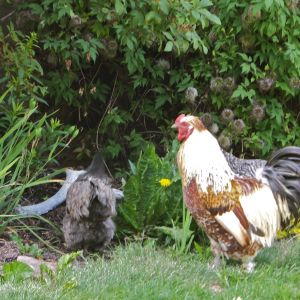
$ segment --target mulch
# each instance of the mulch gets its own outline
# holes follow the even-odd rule
[[[53,226],[50,225],[41,218],[35,217],[22,218],[20,221],[16,220],[14,221],[7,227],[5,232],[0,235],[0,264],[3,263],[13,261],[21,254],[16,244],[10,240],[10,235],[16,233],[22,240],[22,244],[37,244],[39,248],[43,250],[43,259],[48,260],[53,260],[58,258],[62,254],[68,252],[64,246],[63,234],[61,230],[62,226],[62,222],[65,212],[65,204],[63,203],[62,205],[42,216],[45,219],[52,223]],[[47,199],[55,194],[62,186],[56,182],[47,184],[28,189],[23,196],[23,201],[19,204],[24,205],[30,205],[38,203]],[[24,226],[24,224],[32,229],[35,233],[39,235],[40,239],[38,238],[27,229]],[[56,250],[48,248],[47,244],[53,246]]]

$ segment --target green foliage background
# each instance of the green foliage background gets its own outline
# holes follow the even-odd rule
[[[37,33],[39,47],[35,54],[45,73],[41,76],[41,70],[36,70],[38,77],[48,89],[47,109],[60,110],[59,115],[66,123],[78,124],[88,133],[81,136],[77,151],[78,155],[91,153],[82,150],[97,142],[103,148],[107,158],[137,158],[144,140],[155,142],[161,151],[166,151],[174,134],[168,129],[171,122],[180,111],[198,113],[210,112],[221,130],[217,133],[228,136],[232,140],[234,149],[238,154],[242,151],[250,154],[265,155],[276,147],[299,142],[299,130],[297,124],[297,97],[299,93],[299,14],[298,1],[267,0],[263,1],[238,1],[224,0],[213,3],[209,1],[169,1],[165,0],[155,1],[96,1],[46,0],[42,1],[15,1],[16,13],[11,19],[17,28],[26,33],[33,31]],[[224,108],[232,108],[237,119],[242,119],[246,126],[242,133],[237,136],[230,125],[221,121],[220,114]],[[265,111],[266,117],[258,122],[254,122],[251,113],[254,104],[261,105]],[[187,99],[184,94],[187,87],[196,87],[199,96],[194,100]],[[268,90],[262,90],[259,83],[269,79],[273,82]],[[216,87],[212,86],[216,79],[220,84]],[[226,85],[231,78],[231,86]],[[4,69],[8,67],[4,61]]]
[[[112,1],[98,1],[45,0],[17,2],[17,13],[14,19],[17,28],[25,32],[36,31],[38,39],[37,59],[45,71],[39,78],[48,89],[47,109],[60,110],[58,114],[65,122],[79,125],[87,133],[80,137],[77,153],[91,155],[86,149],[96,143],[103,149],[108,159],[137,158],[146,141],[153,141],[161,152],[165,152],[174,136],[169,127],[175,116],[181,111],[199,114],[210,112],[219,129],[218,135],[229,137],[231,147],[237,153],[245,152],[249,155],[264,156],[275,148],[290,144],[299,144],[298,101],[300,83],[299,8],[298,1],[267,0],[263,1],[243,1],[223,0],[215,2],[183,0],[135,1],[118,0]],[[245,128],[236,135],[233,124],[222,121],[221,113],[226,107],[233,110],[235,118],[244,120]],[[266,117],[256,122],[252,112],[255,105],[261,106]],[[194,100],[184,96],[187,87],[195,87],[199,94]]]

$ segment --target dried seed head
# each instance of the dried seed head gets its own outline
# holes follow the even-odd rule
[[[170,68],[170,64],[168,60],[161,58],[159,59],[158,59],[156,63],[157,67],[158,67],[163,70],[168,71]]]
[[[223,148],[225,150],[229,150],[231,146],[232,142],[231,144],[231,139],[229,137],[222,134],[221,134],[218,139],[219,144],[221,148]]]
[[[233,130],[235,134],[239,134],[242,133],[245,128],[245,124],[243,120],[241,119],[236,119],[235,121],[234,119],[233,126]]]
[[[69,21],[69,26],[72,28],[78,27],[82,24],[82,20],[78,15],[74,15],[73,17],[72,15],[70,22]]]
[[[287,7],[290,8],[288,9],[292,11],[296,9],[299,5],[299,0],[291,0],[287,2]]]
[[[49,64],[54,67],[58,66],[57,65],[58,60],[54,52],[53,54],[52,52],[47,56],[47,60],[48,64]]]
[[[234,114],[232,110],[227,108],[226,108],[222,111],[221,116],[221,118],[224,123],[228,123],[234,119]]]
[[[191,103],[195,103],[195,100],[198,95],[198,92],[196,88],[192,87],[188,87],[185,92],[185,98],[187,102]]]
[[[259,91],[263,94],[267,93],[271,89],[275,82],[275,79],[273,78],[267,77],[263,79],[259,79],[257,82]]]
[[[84,34],[84,40],[86,41],[90,41],[93,37],[93,35],[91,33],[87,32]]]
[[[200,118],[205,127],[208,128],[212,123],[213,122],[212,117],[210,113],[204,113]]]
[[[234,89],[236,85],[235,80],[233,77],[228,77],[224,79],[223,84],[224,82],[224,87],[229,91],[235,90]]]
[[[107,44],[107,48],[111,51],[116,51],[118,48],[118,44],[116,40],[109,40]]]
[[[215,92],[217,93],[222,91],[224,87],[224,85],[223,78],[219,77],[214,77],[216,78],[212,78],[210,82],[210,87],[211,91]]]
[[[260,105],[259,104],[255,104],[252,109],[251,114],[251,118],[258,122],[263,120],[265,116],[265,109]]]
[[[219,131],[219,126],[215,123],[214,123],[209,127],[209,131],[213,134],[216,135]]]
[[[208,37],[211,42],[215,42],[217,39],[217,35],[215,31],[213,30],[212,29],[209,33]]]
[[[299,89],[300,87],[300,79],[298,78],[291,78],[289,84],[290,84],[290,88],[291,87],[294,89]]]
[[[261,17],[261,11],[256,9],[254,13],[254,7],[251,5],[250,5],[247,10],[245,17],[245,21],[249,24],[250,24],[260,19]]]
[[[248,33],[240,37],[240,41],[242,46],[243,51],[247,53],[251,51],[253,48],[255,44],[255,38],[252,34]]]

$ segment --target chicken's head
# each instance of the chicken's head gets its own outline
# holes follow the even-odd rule
[[[178,132],[178,140],[181,142],[185,141],[192,133],[194,129],[196,129],[200,131],[206,130],[206,128],[198,117],[190,115],[180,114],[176,119],[174,124],[172,126],[173,128],[177,128]]]

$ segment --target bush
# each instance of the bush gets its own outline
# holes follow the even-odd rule
[[[61,170],[45,176],[45,169],[56,162],[56,157],[70,142],[78,133],[75,127],[63,127],[58,120],[40,113],[38,103],[44,102],[43,98],[46,88],[35,75],[41,75],[43,71],[39,63],[34,57],[34,49],[36,42],[36,34],[25,37],[18,33],[11,26],[8,36],[2,40],[2,53],[4,74],[1,87],[3,93],[0,97],[0,182],[1,189],[0,204],[0,229],[3,230],[11,220],[15,218],[12,211],[21,200],[25,190],[31,187],[49,182],[51,177],[62,171]]]
[[[271,0],[254,3],[246,1],[240,4],[233,0],[223,0],[214,5],[209,1],[126,1],[122,0],[108,1],[64,1],[44,0],[40,2],[28,1],[17,6],[24,17],[16,24],[29,24],[36,29],[40,38],[39,60],[47,70],[43,81],[49,88],[48,102],[56,106],[67,105],[79,108],[81,125],[95,128],[81,140],[85,148],[96,139],[108,159],[128,157],[135,161],[146,139],[160,145],[159,152],[166,151],[173,135],[169,128],[170,121],[181,111],[198,113],[209,112],[212,117],[212,131],[222,140],[227,141],[224,145],[238,153],[245,152],[249,155],[264,156],[275,148],[299,142],[300,133],[296,113],[298,106],[297,99],[300,87],[300,71],[298,32],[299,23],[298,2],[290,1]],[[232,109],[235,118],[225,122],[221,116],[224,109]]]
[[[165,225],[171,224],[173,219],[177,221],[181,218],[182,208],[182,202],[181,181],[175,165],[175,155],[176,143],[173,148],[164,158],[159,158],[155,151],[154,145],[149,144],[141,154],[136,164],[130,163],[131,169],[130,175],[124,187],[124,199],[119,208],[119,217],[120,231],[124,233],[132,233],[136,234],[147,233],[154,229],[154,226]]]
[[[136,160],[141,149],[141,145],[146,140],[158,143],[162,139],[161,150],[167,151],[171,134],[168,119],[172,118],[181,108],[180,100],[184,91],[193,81],[191,75],[186,72],[183,57],[188,53],[204,53],[208,51],[203,32],[211,22],[219,24],[220,20],[208,10],[213,4],[209,1],[135,1],[83,1],[79,2],[68,0],[61,1],[45,0],[39,2],[27,1],[18,6],[19,14],[25,16],[18,23],[21,27],[32,23],[38,34],[40,48],[38,52],[39,61],[47,71],[42,80],[49,90],[48,103],[53,107],[69,106],[66,122],[77,122],[83,127],[94,128],[82,137],[81,144],[87,149],[96,138],[97,146],[102,148],[107,159],[123,158],[129,156],[132,160]],[[82,146],[76,150],[82,154]],[[157,129],[162,133],[157,136]]]

